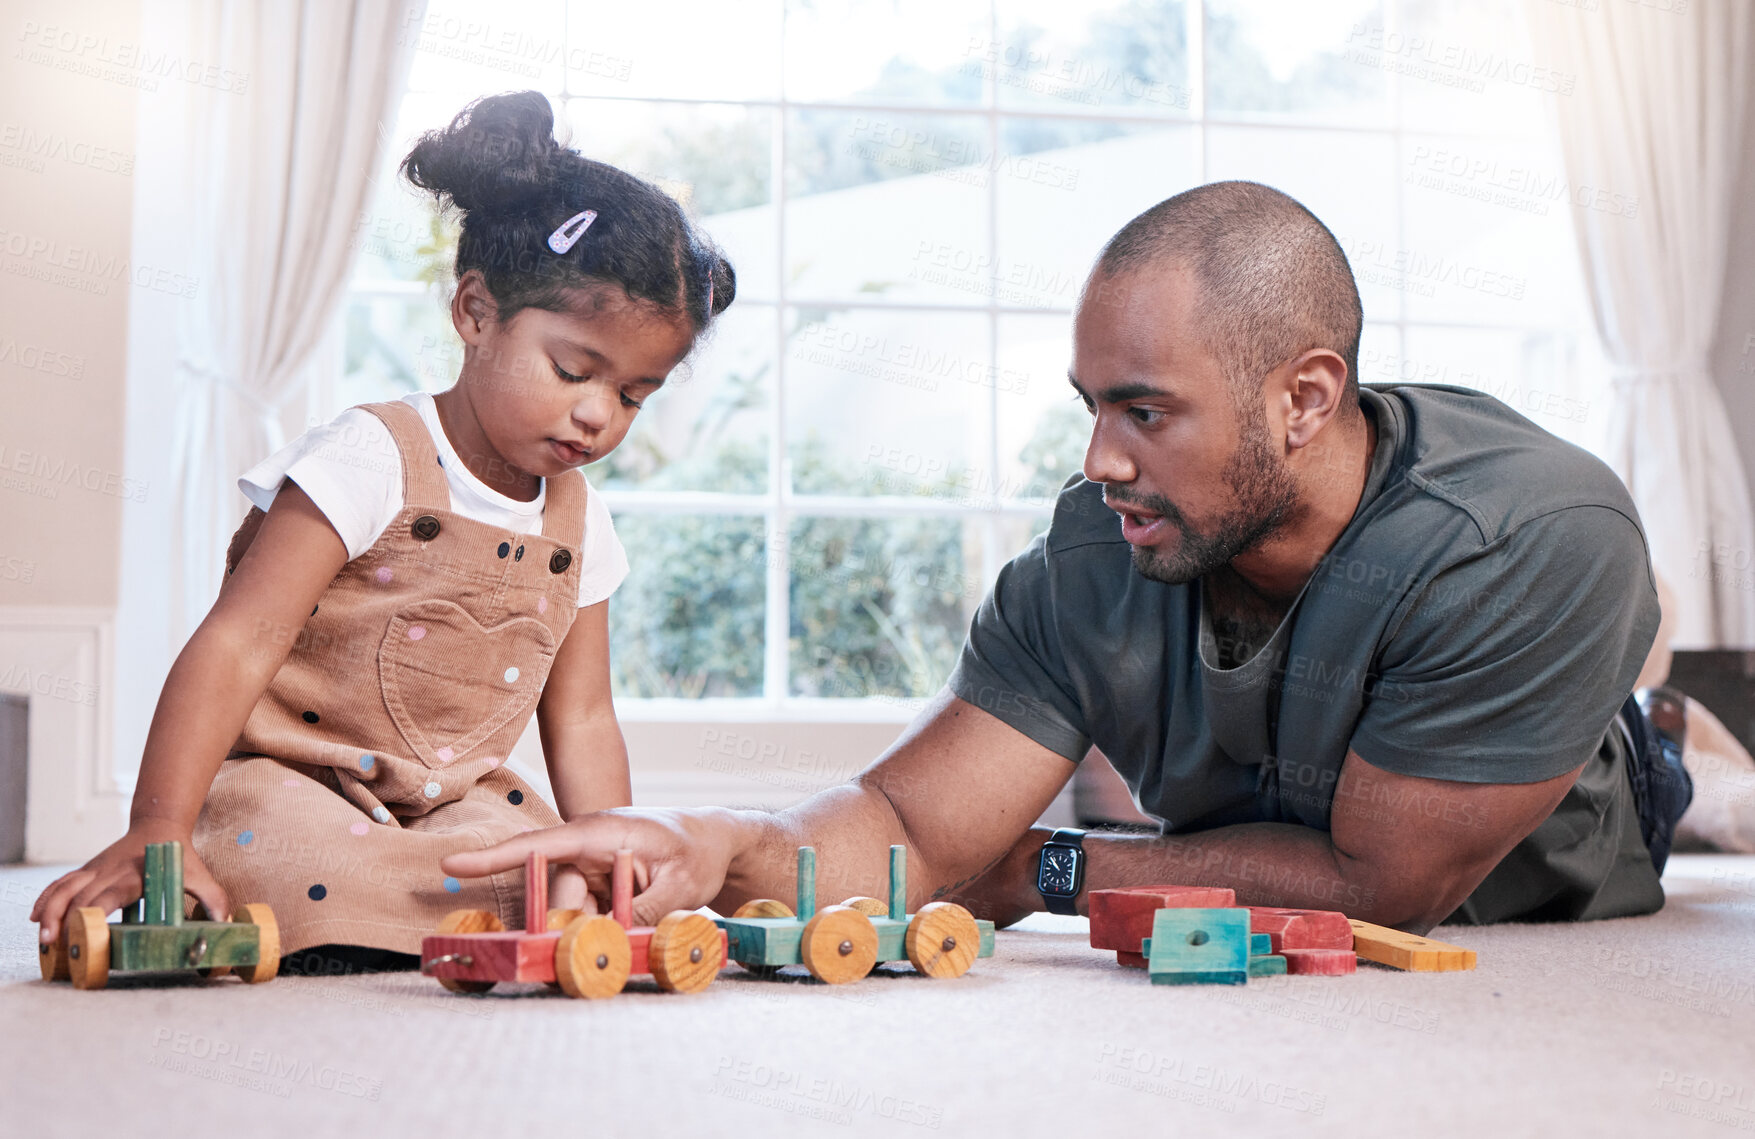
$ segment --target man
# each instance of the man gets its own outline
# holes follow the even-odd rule
[[[1404,385],[1362,390],[1355,381],[1362,311],[1350,269],[1331,233],[1296,201],[1262,185],[1230,181],[1183,192],[1132,220],[1105,247],[1075,311],[1071,383],[1095,419],[1083,474],[1063,488],[1050,529],[1006,567],[979,611],[948,687],[884,756],[853,780],[782,812],[615,810],[444,862],[446,873],[477,875],[517,865],[529,848],[580,864],[600,890],[614,849],[632,847],[643,870],[637,919],[709,903],[725,913],[750,896],[791,896],[795,847],[812,843],[827,874],[819,895],[882,894],[888,844],[908,844],[912,902],[952,897],[1003,923],[1040,908],[1082,913],[1088,889],[1154,882],[1231,886],[1243,903],[1320,908],[1421,932],[1442,920],[1581,919],[1650,912],[1663,904],[1658,875],[1686,791],[1662,765],[1628,696],[1659,622],[1644,535],[1627,492],[1604,465],[1478,392]],[[1050,834],[1031,827],[1094,743],[1113,761],[1144,809],[1164,821],[1162,836]]]

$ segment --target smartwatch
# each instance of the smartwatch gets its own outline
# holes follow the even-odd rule
[[[1083,887],[1085,853],[1081,847],[1086,831],[1070,828],[1061,828],[1054,831],[1041,850],[1038,866],[1037,888],[1049,913],[1065,915],[1077,915],[1076,900]]]

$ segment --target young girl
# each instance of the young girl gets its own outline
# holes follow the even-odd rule
[[[171,668],[149,732],[127,835],[41,894],[31,914],[49,944],[74,906],[109,912],[141,896],[144,845],[176,838],[184,844],[185,889],[213,915],[250,900],[272,905],[285,953],[318,946],[331,960],[363,957],[353,946],[410,955],[450,909],[488,909],[513,929],[523,921],[519,875],[459,881],[440,872],[440,857],[631,800],[625,748],[611,704],[606,600],[628,569],[607,512],[578,469],[615,449],[638,411],[735,295],[734,272],[670,197],[648,183],[555,144],[549,103],[535,91],[484,98],[417,143],[401,165],[408,180],[462,214],[451,315],[465,352],[452,389],[354,408],[290,444],[239,479],[254,506],[232,540],[219,599]],[[535,710],[559,814],[502,764]],[[574,872],[554,884],[553,905],[589,906],[584,881]]]

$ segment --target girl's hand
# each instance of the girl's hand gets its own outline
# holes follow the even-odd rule
[[[39,940],[46,945],[56,940],[68,910],[90,906],[107,913],[138,900],[143,894],[144,847],[149,843],[179,840],[183,847],[184,892],[195,897],[214,920],[229,920],[229,899],[195,852],[190,833],[173,824],[145,819],[132,825],[126,834],[79,869],[68,873],[49,885],[34,903],[29,919],[40,923]]]
[[[549,890],[549,905],[551,909],[576,909],[587,915],[595,915],[603,911],[591,891],[585,874],[572,864],[563,864],[553,868]]]

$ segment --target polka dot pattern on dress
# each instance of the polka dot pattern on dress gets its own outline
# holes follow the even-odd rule
[[[252,830],[245,830],[238,834],[236,841],[239,846],[247,846],[254,840],[254,835]]]
[[[546,613],[548,606],[548,602],[546,597],[539,597],[537,604],[538,613]]]
[[[524,799],[524,796],[521,790],[515,789],[508,792],[507,797],[508,802],[514,805],[521,805]]]
[[[392,580],[393,574],[392,570],[388,567],[379,567],[375,572],[375,579],[382,584],[387,584]]]
[[[461,882],[456,877],[448,876],[443,879],[443,887],[447,892],[455,894],[460,892],[461,888]]]
[[[369,772],[373,770],[375,765],[375,757],[371,754],[363,754],[359,757],[358,766],[362,772]]]
[[[390,814],[386,808],[382,806],[374,807],[371,813],[374,820],[382,824],[388,824],[391,819]]]
[[[515,667],[508,667],[503,674],[504,681],[509,684],[516,682],[520,674],[519,669]]]
[[[439,796],[442,790],[441,784],[435,781],[429,781],[423,788],[423,794],[428,798],[435,798]]]
[[[353,823],[349,828],[351,834],[362,836],[368,833],[371,825],[363,821]]]
[[[435,754],[438,759],[444,762],[448,762],[454,757],[455,753],[453,748],[449,746],[445,746],[436,750]]]
[[[318,723],[320,718],[318,712],[307,710],[302,713],[302,717],[305,722],[312,724]]]
[[[418,625],[412,625],[407,630],[407,636],[412,641],[419,641],[425,636],[427,631],[424,626]]]
[[[327,893],[326,887],[322,884],[313,884],[307,891],[307,896],[313,901],[321,901],[326,897]]]

